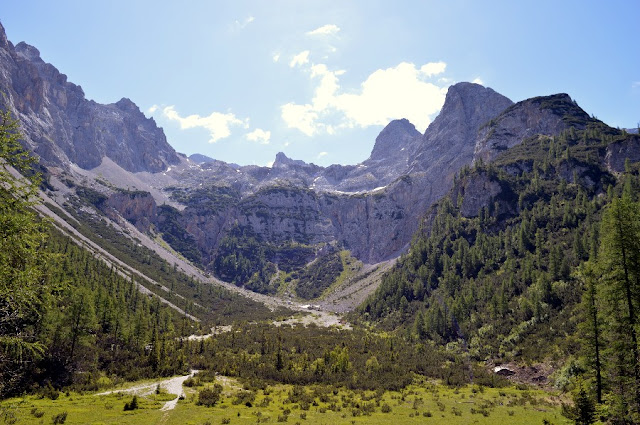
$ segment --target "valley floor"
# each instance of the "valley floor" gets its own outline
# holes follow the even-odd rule
[[[172,382],[185,381],[186,377],[135,383],[114,391],[95,393],[63,393],[55,400],[30,396],[5,400],[0,403],[0,420],[13,424],[61,423],[70,424],[176,424],[183,425],[276,423],[280,422],[312,424],[380,424],[393,422],[397,425],[415,423],[452,424],[541,424],[545,419],[553,424],[569,424],[568,420],[560,414],[561,399],[557,395],[537,390],[510,388],[495,389],[473,386],[456,389],[428,382],[413,385],[400,392],[381,392],[352,390],[322,386],[294,387],[287,385],[273,385],[263,389],[243,390],[242,385],[234,379],[218,376],[214,382],[223,386],[221,398],[213,408],[197,405],[198,391],[215,383],[206,383],[199,387],[184,387],[184,399],[178,401],[174,409],[166,409],[167,403],[177,397],[164,390],[158,395],[155,390],[158,383],[165,387]],[[131,401],[133,392],[138,392],[139,409],[131,411],[123,411],[124,404]],[[55,417],[67,412],[65,422],[55,422]],[[177,388],[168,388],[173,393]]]

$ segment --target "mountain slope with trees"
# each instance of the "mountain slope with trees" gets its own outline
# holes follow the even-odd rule
[[[550,363],[563,368],[552,377],[559,386],[584,378],[590,400],[606,401],[610,417],[637,421],[639,372],[636,328],[638,324],[640,244],[638,195],[640,187],[637,158],[616,154],[635,149],[640,142],[639,137],[613,128],[583,114],[580,119],[555,136],[535,135],[499,155],[490,164],[479,160],[472,166],[461,170],[451,191],[427,215],[407,254],[403,255],[394,269],[384,277],[381,286],[359,309],[359,316],[389,329],[398,329],[417,341],[431,340],[457,348],[475,360],[492,363]],[[557,102],[551,106],[559,108],[564,106]]]

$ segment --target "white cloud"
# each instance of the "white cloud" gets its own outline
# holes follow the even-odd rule
[[[308,136],[312,136],[316,133],[318,113],[314,111],[312,105],[300,105],[292,103],[288,103],[281,107],[281,116],[289,128],[296,128]]]
[[[219,140],[231,136],[231,126],[248,126],[248,119],[243,120],[239,119],[232,113],[225,113],[214,112],[205,117],[195,114],[185,117],[181,117],[174,106],[168,106],[163,109],[164,116],[173,121],[177,121],[182,129],[198,128],[198,127],[206,129],[210,135],[209,143],[214,143]]]
[[[328,155],[328,152],[324,151],[322,152],[320,152],[317,156],[318,160],[319,159],[323,157]]]
[[[331,24],[327,24],[309,32],[305,33],[309,36],[323,36],[336,35],[340,30],[340,29],[337,25]]]
[[[273,165],[275,161],[269,161],[266,165],[267,167],[272,168]]]
[[[309,56],[310,52],[308,50],[304,51],[303,51],[298,54],[294,56],[289,65],[292,69],[294,67],[303,65],[308,63],[309,61]]]
[[[263,129],[258,128],[253,131],[249,133],[246,134],[246,136],[247,140],[257,142],[261,144],[269,144],[271,135],[271,133],[272,132],[263,130]]]
[[[150,115],[154,113],[159,109],[158,105],[155,104],[153,105],[147,109],[148,114]]]
[[[485,85],[484,84],[483,80],[478,77],[476,78],[471,82],[473,83],[481,85]]]
[[[278,62],[280,58],[280,53],[276,53],[272,56],[273,62]]]
[[[310,77],[316,84],[314,96],[309,103],[303,104],[288,103],[281,108],[282,118],[290,128],[296,128],[310,137],[319,132],[333,133],[336,128],[353,127],[366,127],[374,125],[387,125],[392,119],[407,118],[420,130],[425,129],[431,121],[430,117],[437,113],[443,104],[448,85],[438,85],[426,80],[430,77],[441,74],[445,71],[447,65],[443,62],[427,63],[418,68],[412,63],[403,62],[394,67],[377,70],[368,76],[357,91],[344,92],[341,88],[339,78],[345,71],[332,71],[324,64],[311,65],[310,70]]]
[[[442,74],[446,69],[446,63],[441,61],[439,62],[432,62],[421,66],[420,71],[425,77],[430,77],[435,75]]]

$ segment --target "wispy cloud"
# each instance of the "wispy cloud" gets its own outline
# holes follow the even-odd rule
[[[481,85],[484,85],[484,83],[482,79],[478,77],[476,78],[471,82],[473,83]]]
[[[320,159],[328,155],[328,152],[324,151],[322,152],[320,152],[317,156],[318,159]]]
[[[637,81],[632,83],[632,87],[633,89],[640,88],[640,81]]]
[[[322,26],[306,33],[306,35],[311,36],[325,36],[336,35],[340,30],[340,29],[337,25],[333,24],[328,24],[323,26]]]
[[[281,56],[281,54],[280,53],[276,53],[272,55],[273,62],[278,62]]]
[[[250,24],[255,21],[255,17],[251,16],[248,17],[241,21],[240,20],[236,20],[235,23],[236,28],[240,29],[244,29],[245,28]]]
[[[310,51],[306,50],[301,52],[294,56],[289,64],[290,67],[292,68],[306,64],[309,62],[309,57]]]
[[[153,105],[147,109],[148,114],[151,115],[155,113],[159,108],[157,104],[156,106],[155,104]]]
[[[332,71],[324,64],[311,65],[308,70],[311,79],[316,85],[314,97],[306,104],[288,103],[281,107],[281,116],[289,128],[295,128],[309,136],[324,132],[331,134],[336,128],[355,127],[366,127],[374,125],[385,125],[393,119],[407,118],[419,129],[425,129],[431,121],[430,117],[439,111],[444,101],[447,85],[439,85],[427,80],[431,77],[444,73],[446,69],[445,62],[431,62],[418,67],[411,63],[403,62],[394,67],[377,70],[369,75],[360,85],[360,90],[344,92],[341,88],[339,78],[345,71]]]
[[[210,136],[209,143],[214,143],[221,139],[231,136],[231,127],[238,126],[248,127],[248,119],[243,120],[238,118],[232,113],[227,113],[213,112],[207,116],[202,116],[195,114],[183,117],[176,111],[174,106],[167,106],[162,111],[164,116],[170,120],[178,122],[181,129],[203,128],[208,131]]]
[[[269,144],[271,136],[271,132],[258,128],[251,132],[246,134],[246,138],[247,140],[256,142],[260,144]]]

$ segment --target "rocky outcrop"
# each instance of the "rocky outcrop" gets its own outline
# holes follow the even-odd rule
[[[151,229],[151,224],[155,222],[157,218],[157,206],[154,199],[150,193],[146,192],[139,192],[119,191],[110,195],[104,203],[106,207],[117,211],[119,215],[133,224],[140,230],[147,233]]]
[[[467,180],[463,186],[461,191],[462,201],[460,208],[460,212],[463,217],[471,218],[479,216],[482,208],[487,208],[491,203],[501,192],[501,185],[484,173],[479,173],[475,178]]]
[[[106,155],[127,171],[141,171],[158,172],[179,161],[175,151],[167,142],[163,132],[152,119],[147,119],[135,104],[125,97],[114,104],[102,105],[86,99],[81,87],[67,81],[67,77],[50,64],[44,62],[36,48],[23,42],[13,46],[6,38],[4,29],[0,24],[0,91],[4,94],[0,101],[2,107],[10,109],[21,124],[25,145],[38,154],[44,163],[65,168],[74,163],[85,169],[90,169],[99,165]]]
[[[629,135],[623,140],[609,144],[607,148],[605,160],[608,170],[612,172],[620,173],[625,171],[625,164],[627,160],[632,163],[640,161],[640,136],[634,135]]]
[[[248,226],[257,234],[272,243],[279,244],[292,241],[298,243],[313,245],[330,242],[336,239],[336,235],[330,221],[321,215],[318,197],[315,192],[292,187],[275,186],[261,190],[255,194],[241,201],[239,205],[238,225],[243,226]]]
[[[521,143],[524,139],[537,135],[546,135],[550,136],[557,135],[572,126],[583,130],[588,122],[592,120],[567,94],[557,94],[550,96],[538,97],[519,102],[501,113],[497,118],[490,120],[480,128],[475,142],[474,161],[481,160],[487,162],[492,161],[502,152]]]

